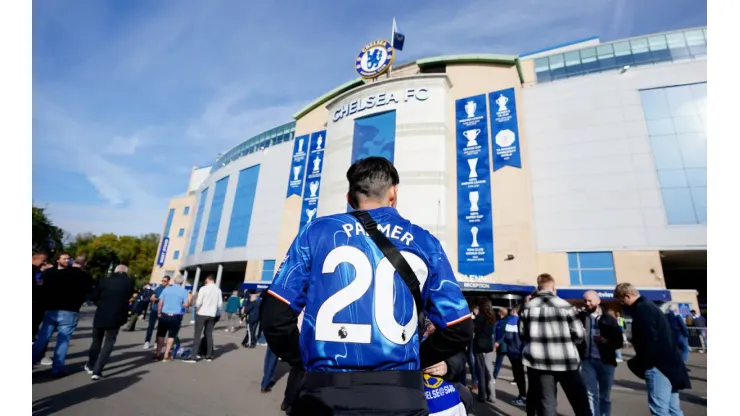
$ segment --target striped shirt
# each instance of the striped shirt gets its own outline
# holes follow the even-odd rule
[[[580,362],[579,354],[576,345],[583,342],[585,332],[582,323],[577,319],[575,307],[566,301],[558,297],[552,291],[539,291],[525,306],[520,316],[519,327],[520,338],[525,345],[523,353],[523,364],[534,369],[546,371],[562,371],[577,370]]]

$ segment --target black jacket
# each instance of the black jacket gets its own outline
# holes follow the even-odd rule
[[[602,344],[596,344],[602,362],[613,366],[617,366],[616,355],[616,350],[623,348],[623,339],[622,332],[617,320],[612,315],[604,314],[597,319],[597,326],[600,331],[600,336],[606,339],[606,343]],[[584,310],[578,314],[578,318],[584,326],[587,331],[590,324],[590,312]],[[577,346],[581,359],[586,358],[586,349],[592,340],[586,339]]]
[[[79,312],[82,305],[87,299],[87,295],[91,292],[93,284],[92,278],[87,272],[82,269],[73,267],[68,267],[64,269],[49,269],[44,274],[42,288],[45,309],[48,311],[64,311]]]
[[[93,300],[97,302],[97,309],[94,317],[93,326],[97,328],[112,329],[120,328],[128,319],[129,301],[135,290],[135,282],[125,273],[114,273],[100,282],[93,296]]]
[[[629,367],[637,377],[644,378],[645,369],[656,368],[670,380],[674,390],[691,389],[691,384],[687,370],[676,342],[676,338],[664,313],[650,300],[640,297],[630,307],[632,318],[632,342],[636,356],[629,361]]]
[[[481,313],[474,318],[474,332],[473,353],[486,353],[493,352],[493,336],[494,324],[487,320],[485,315]]]

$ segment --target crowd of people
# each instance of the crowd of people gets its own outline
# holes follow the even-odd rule
[[[191,294],[183,286],[183,276],[165,276],[159,285],[150,285],[137,292],[124,264],[93,288],[82,257],[58,256],[57,265],[41,272],[46,256],[34,253],[34,365],[42,359],[54,330],[58,332],[52,367],[53,376],[65,375],[64,361],[70,337],[76,329],[80,308],[92,290],[91,301],[97,304],[86,371],[96,380],[101,378],[121,326],[133,330],[138,317],[148,320],[144,348],[149,350],[155,328],[157,336],[154,359],[167,362],[179,357],[188,363],[214,360],[214,327],[223,315],[228,333],[246,325],[243,347],[254,348],[263,335],[267,342],[261,391],[268,394],[274,386],[275,367],[280,359],[291,367],[281,409],[292,415],[368,414],[401,415],[474,415],[476,395],[479,403],[496,403],[496,383],[505,357],[510,363],[518,394],[511,404],[525,408],[527,415],[556,416],[558,384],[576,415],[611,415],[611,390],[626,338],[623,311],[603,309],[597,292],[586,291],[580,309],[558,296],[554,277],[544,272],[536,278],[536,290],[513,308],[495,308],[487,296],[465,299],[439,241],[426,231],[402,218],[395,209],[399,178],[396,170],[387,159],[373,157],[356,161],[347,173],[350,189],[347,199],[356,212],[318,218],[300,230],[267,293],[234,293],[224,298],[212,275],[206,276],[205,285]],[[686,365],[689,335],[685,321],[675,310],[666,314],[629,283],[620,283],[613,289],[613,299],[631,316],[630,342],[635,354],[626,362],[632,373],[645,381],[650,415],[682,415],[678,391],[692,388]],[[180,344],[178,335],[189,310],[192,314],[193,340],[189,352]],[[356,291],[344,297],[334,296],[353,282],[369,287],[376,278],[373,297]],[[707,323],[694,310],[691,323]],[[335,246],[338,236],[346,235],[346,243]],[[410,315],[405,325],[397,317]],[[406,245],[403,256],[396,246]],[[341,312],[354,302],[347,315]],[[337,272],[337,280],[325,277]],[[354,267],[337,267],[344,262]]]

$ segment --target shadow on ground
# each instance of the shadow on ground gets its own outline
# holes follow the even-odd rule
[[[51,415],[88,400],[105,398],[119,392],[140,381],[142,376],[149,371],[140,371],[124,377],[108,378],[48,397],[34,401],[32,411],[34,416],[42,416]]]

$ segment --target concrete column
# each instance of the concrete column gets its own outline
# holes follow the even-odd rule
[[[201,269],[199,265],[196,269],[192,292],[194,297],[197,293],[198,286],[201,272]]]
[[[183,273],[183,282],[182,287],[186,287],[187,283],[188,274],[188,270],[186,268]]]
[[[221,282],[223,271],[223,265],[221,264],[219,264],[217,270],[216,281],[215,283],[216,285],[220,290],[221,286]]]

